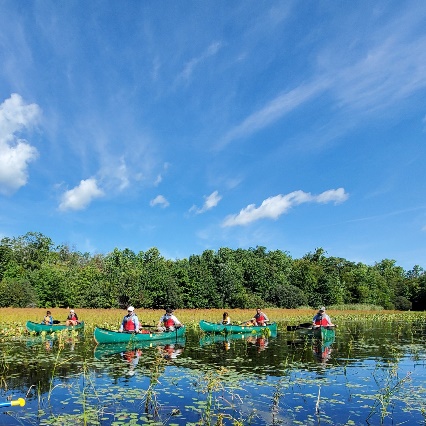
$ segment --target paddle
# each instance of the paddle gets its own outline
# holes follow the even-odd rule
[[[312,328],[312,323],[302,323],[302,324],[291,326],[287,326],[287,331],[293,331],[301,329],[308,329]]]
[[[59,320],[53,320],[53,324],[58,324],[62,322]]]
[[[18,406],[19,406],[23,407],[25,404],[25,399],[21,398],[18,398],[18,400],[10,401],[2,403],[0,403],[0,407]]]

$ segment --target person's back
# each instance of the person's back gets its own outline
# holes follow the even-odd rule
[[[333,325],[330,318],[325,312],[325,307],[321,307],[317,313],[313,318],[312,322],[314,326],[331,326]]]

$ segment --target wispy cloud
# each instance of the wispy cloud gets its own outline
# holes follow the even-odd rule
[[[185,64],[183,71],[177,76],[177,81],[187,81],[191,76],[197,66],[210,57],[216,55],[219,50],[220,50],[221,46],[221,42],[214,42],[208,46],[208,47],[199,57],[193,58]]]
[[[158,205],[163,208],[168,207],[169,205],[169,203],[166,198],[162,195],[159,195],[150,201],[150,206],[154,207],[154,206]]]
[[[221,149],[232,141],[243,137],[247,137],[256,132],[264,128],[278,120],[305,102],[306,102],[325,90],[329,84],[328,79],[319,79],[313,83],[302,85],[282,94],[273,99],[261,109],[253,113],[240,123],[231,129],[219,142],[215,148]]]
[[[28,165],[38,157],[38,152],[36,148],[17,136],[18,133],[28,129],[38,122],[41,112],[37,104],[26,104],[20,95],[14,93],[0,105],[0,193],[7,195],[12,194],[27,183],[28,177]]]
[[[307,202],[326,203],[333,202],[336,204],[341,203],[347,200],[348,195],[342,187],[337,189],[326,191],[318,195],[314,195],[301,191],[295,191],[285,195],[279,195],[270,197],[263,201],[261,205],[257,208],[253,203],[244,208],[237,214],[227,216],[221,226],[226,227],[240,225],[247,225],[261,219],[276,219],[293,207]]]
[[[330,42],[319,51],[317,68],[314,74],[302,83],[269,100],[266,104],[229,129],[218,141],[216,148],[221,149],[236,140],[249,137],[285,117],[288,113],[322,95],[326,95],[329,106],[338,112],[328,125],[343,132],[353,127],[347,124],[349,120],[352,124],[362,119],[366,114],[377,113],[395,107],[400,107],[400,101],[426,88],[426,57],[423,53],[426,49],[426,36],[418,36],[418,31],[424,21],[425,12],[412,8],[401,14],[396,20],[392,20],[383,25],[377,25],[373,32],[351,34],[351,43]],[[369,50],[357,50],[357,46],[364,46],[369,45]],[[332,136],[337,132],[326,131]]]
[[[96,179],[92,178],[85,180],[81,180],[80,184],[74,188],[65,192],[62,197],[62,200],[58,208],[63,211],[72,210],[82,210],[86,208],[92,201],[94,199],[104,196],[104,193],[98,186]]]
[[[205,200],[204,204],[203,204],[202,208],[199,208],[195,205],[191,207],[190,212],[195,212],[196,214],[200,214],[205,212],[217,206],[217,205],[222,198],[219,194],[217,190],[208,196],[204,196]]]

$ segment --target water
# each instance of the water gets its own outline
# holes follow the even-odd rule
[[[354,321],[339,325],[334,341],[320,342],[303,335],[280,328],[277,336],[269,338],[233,336],[229,339],[219,336],[209,336],[193,331],[172,345],[130,348],[114,345],[96,346],[91,336],[53,339],[21,337],[1,341],[0,377],[1,389],[0,402],[21,397],[26,399],[26,406],[3,408],[0,414],[0,425],[97,425],[152,424],[183,425],[193,424],[312,425],[375,425],[424,424],[426,412],[425,322],[401,323],[393,321]]]

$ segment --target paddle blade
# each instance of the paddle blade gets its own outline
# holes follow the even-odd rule
[[[21,406],[21,407],[25,406],[25,399],[21,398],[18,398],[18,400],[12,401],[11,400],[11,405],[14,406]]]

